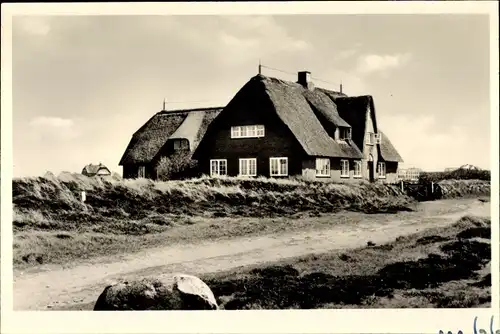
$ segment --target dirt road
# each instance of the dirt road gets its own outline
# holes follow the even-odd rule
[[[394,240],[397,236],[406,235],[432,227],[447,226],[466,214],[490,216],[490,204],[476,201],[459,212],[451,214],[422,217],[421,213],[416,212],[414,219],[404,221],[376,222],[370,220],[355,227],[343,226],[336,226],[327,230],[300,232],[286,234],[255,237],[237,238],[224,241],[150,249],[124,256],[120,259],[106,263],[86,264],[65,269],[56,266],[48,267],[47,271],[35,273],[14,273],[14,310],[34,310],[91,309],[97,297],[106,285],[117,280],[152,276],[159,277],[174,272],[197,274],[222,271],[236,267],[277,260],[312,253],[318,253],[332,250],[365,246],[368,239],[378,244]]]

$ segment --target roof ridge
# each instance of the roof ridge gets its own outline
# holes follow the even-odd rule
[[[181,109],[167,110],[163,110],[157,113],[157,115],[163,115],[181,112],[185,112],[204,111],[208,111],[222,109],[224,108],[224,106],[221,106],[217,107],[209,107],[191,108]]]
[[[289,84],[298,85],[297,89],[298,87],[305,89],[307,89],[306,88],[302,86],[302,85],[295,81],[287,80],[279,78],[272,76],[267,76],[263,74],[258,74],[253,78],[262,79],[268,79],[275,80],[281,83],[285,84]],[[314,87],[312,91],[316,90],[320,91],[324,91],[343,94],[342,92],[314,85]],[[314,84],[314,79],[313,82]]]

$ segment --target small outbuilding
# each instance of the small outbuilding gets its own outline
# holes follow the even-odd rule
[[[110,171],[106,166],[101,163],[97,164],[89,164],[84,167],[81,174],[89,177],[102,176],[107,176],[112,175]]]

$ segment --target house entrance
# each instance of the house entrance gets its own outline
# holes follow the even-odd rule
[[[368,168],[369,180],[370,182],[374,182],[375,178],[374,177],[374,166],[373,157],[370,153],[368,161]]]

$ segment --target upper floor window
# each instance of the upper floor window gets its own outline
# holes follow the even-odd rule
[[[321,158],[317,158],[316,161],[316,176],[330,176],[330,159]]]
[[[375,141],[375,134],[371,132],[367,132],[366,137],[366,144],[369,145],[374,145]]]
[[[243,126],[235,126],[231,127],[231,138],[249,138],[264,137],[265,133],[264,125],[247,125]]]
[[[344,140],[351,139],[352,137],[351,132],[351,128],[346,127],[342,127],[340,128],[339,129],[339,139]]]
[[[174,140],[173,145],[174,150],[188,150],[189,148],[189,143],[187,140],[183,139],[176,139],[178,140]]]
[[[381,144],[382,138],[380,133],[376,133],[368,132],[366,136],[366,144],[368,145]]]

